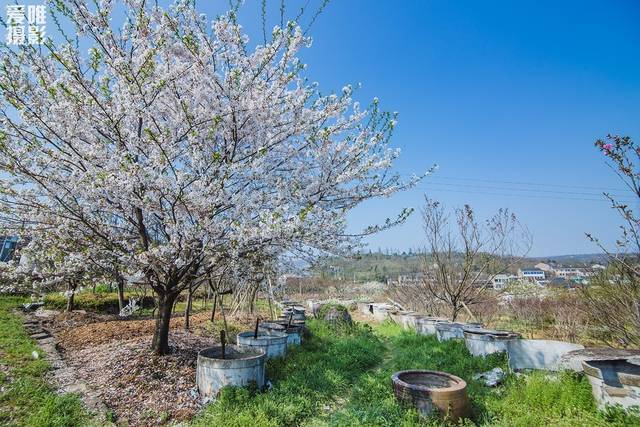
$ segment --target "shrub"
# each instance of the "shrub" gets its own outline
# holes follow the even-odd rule
[[[340,312],[347,312],[348,314],[348,308],[340,304],[330,303],[326,304],[323,304],[318,311],[317,317],[321,319],[324,318],[327,313],[332,309],[334,309]]]

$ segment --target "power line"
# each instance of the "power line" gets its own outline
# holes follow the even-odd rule
[[[478,194],[496,196],[503,196],[523,198],[548,199],[562,200],[581,201],[606,202],[611,202],[608,200],[603,198],[603,199],[575,198],[577,197],[557,197],[546,195],[520,194],[514,194],[500,193],[479,191],[459,190],[447,188],[426,188],[418,187],[425,190],[441,192],[450,192],[472,194]]]
[[[453,187],[475,188],[495,190],[506,191],[518,191],[538,193],[563,194],[585,196],[602,197],[604,193],[592,193],[586,192],[566,191],[552,190],[536,189],[526,188],[510,187],[501,187],[482,185],[449,183],[439,182],[434,182],[430,184]],[[618,195],[621,197],[629,197],[630,193],[625,195]],[[429,185],[430,183],[427,180],[426,184]]]
[[[534,186],[555,187],[594,190],[611,191],[632,192],[630,189],[620,188],[574,185],[562,184],[540,183],[516,181],[508,181],[488,179],[478,178],[466,178],[460,177],[440,176],[434,175],[428,178],[429,180],[440,179],[462,181],[472,181],[492,183],[517,185]]]

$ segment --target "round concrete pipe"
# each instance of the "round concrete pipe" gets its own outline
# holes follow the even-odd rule
[[[436,324],[445,322],[449,322],[447,319],[441,318],[423,316],[416,319],[416,330],[419,334],[424,335],[436,335]]]
[[[281,333],[283,332],[287,334],[287,346],[297,345],[301,345],[302,339],[303,331],[301,326],[292,325],[288,327],[286,322],[281,322],[276,321],[272,322],[259,323],[259,331],[262,331],[268,334],[275,332]]]
[[[296,313],[290,314],[288,313],[284,313],[278,317],[279,320],[284,321],[288,321],[291,316],[292,321],[299,322],[304,322],[306,319],[306,315],[303,313]]]
[[[302,321],[292,320],[290,323],[288,319],[279,318],[271,322],[281,325],[281,326],[285,327],[295,327],[300,328],[303,333],[307,330],[306,324],[304,320]]]
[[[308,302],[308,306],[311,313],[315,316],[317,315],[320,309],[324,304],[323,302],[310,300]]]
[[[395,373],[391,378],[393,390],[397,400],[403,404],[415,407],[420,415],[428,417],[436,413],[449,418],[453,423],[462,418],[467,418],[470,413],[470,406],[466,391],[467,383],[459,377],[443,372],[419,370],[409,370]]]
[[[360,313],[365,315],[369,315],[373,314],[373,307],[372,309],[373,302],[369,301],[366,301],[362,302],[358,302],[356,303],[357,309]]]
[[[391,312],[395,310],[395,308],[387,304],[373,304],[371,305],[373,316],[377,321],[383,321],[388,319]]]
[[[307,318],[306,317],[304,308],[298,309],[295,307],[291,308],[285,308],[282,312],[281,318],[284,320],[288,320],[291,316],[292,320],[299,321],[303,321]]]
[[[583,370],[592,388],[592,393],[599,408],[603,409],[609,406],[614,406],[618,405],[627,408],[640,405],[640,365],[631,363],[627,360],[586,360],[582,362]]]
[[[240,346],[246,346],[263,349],[267,358],[285,357],[286,355],[288,336],[285,332],[280,332],[272,331],[268,333],[264,332],[258,332],[257,339],[253,331],[243,332],[237,335],[237,344]]]
[[[455,339],[464,339],[463,329],[466,325],[462,323],[454,322],[440,322],[435,324],[436,334],[439,341],[445,341]]]
[[[573,343],[551,340],[528,339],[510,340],[508,348],[508,355],[509,367],[514,371],[533,369],[539,369],[555,371],[563,369],[560,362],[563,356],[573,351],[584,349],[582,345]]]
[[[401,324],[405,329],[412,328],[416,329],[416,323],[418,318],[422,317],[424,317],[417,313],[410,312],[410,313],[403,314],[401,317]]]
[[[266,355],[263,350],[256,348],[231,345],[225,345],[225,359],[222,358],[222,346],[216,346],[205,349],[198,353],[196,376],[196,382],[200,395],[204,397],[216,397],[220,390],[226,385],[245,386],[254,382],[259,389],[264,388],[265,378],[265,363]]]
[[[297,305],[295,306],[290,306],[284,307],[282,311],[288,313],[292,312],[295,313],[300,313],[304,314],[306,310],[305,309],[303,306]]]
[[[297,301],[285,301],[281,303],[283,307],[301,306],[301,303]]]
[[[502,331],[473,327],[464,327],[463,332],[466,346],[470,353],[475,356],[484,356],[498,352],[507,352],[511,341],[521,339],[520,335],[516,333],[508,331]]]
[[[412,311],[400,310],[395,310],[390,313],[391,318],[395,323],[404,327],[403,323],[404,315],[413,313]]]

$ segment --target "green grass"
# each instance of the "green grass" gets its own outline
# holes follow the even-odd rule
[[[94,293],[89,290],[85,290],[76,294],[74,298],[74,309],[79,310],[83,310],[95,312],[115,314],[119,313],[118,296],[116,292],[98,292]],[[60,293],[51,293],[44,296],[45,307],[49,309],[61,310],[65,310],[67,306],[67,299]],[[144,305],[145,309],[149,309],[149,307],[153,307],[153,302],[151,298],[147,297]],[[125,303],[127,303],[129,298],[138,298],[138,296],[132,293],[125,292]]]
[[[216,403],[207,407],[201,416],[194,421],[194,425],[259,426],[300,425],[324,412],[334,404],[337,397],[347,395],[353,384],[365,373],[381,363],[384,350],[383,342],[365,325],[347,329],[333,329],[319,322],[312,322],[313,336],[302,349],[290,351],[286,360],[273,360],[268,363],[267,375],[274,383],[273,389],[266,393],[257,393],[253,390],[232,387],[225,389]]]
[[[0,302],[0,425],[13,426],[35,426],[58,427],[87,426],[89,418],[78,397],[70,394],[58,395],[46,382],[45,375],[50,368],[45,356],[23,328],[21,316],[13,312],[14,308],[24,301],[24,298],[1,296]],[[38,358],[34,359],[32,355],[34,351],[38,353]]]
[[[284,361],[269,361],[268,376],[274,383],[273,389],[264,393],[231,387],[224,390],[218,401],[207,406],[193,425],[264,426],[390,426],[447,425],[438,418],[420,419],[415,411],[398,406],[391,389],[390,377],[393,372],[409,369],[424,369],[445,371],[461,377],[467,382],[473,417],[462,423],[467,425],[500,426],[597,426],[612,425],[625,426],[640,425],[640,412],[627,413],[614,408],[604,412],[597,411],[588,381],[580,375],[565,373],[554,375],[540,372],[523,375],[508,374],[504,385],[492,389],[472,379],[473,375],[497,367],[508,370],[504,355],[494,355],[486,358],[472,357],[460,341],[439,342],[433,337],[421,336],[388,323],[371,328],[365,325],[335,330],[320,321],[311,321],[312,339],[299,350],[291,352]]]

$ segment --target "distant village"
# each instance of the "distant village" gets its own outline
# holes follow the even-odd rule
[[[516,271],[509,273],[503,273],[494,275],[486,274],[479,274],[475,279],[476,285],[499,290],[505,289],[509,284],[518,283],[527,283],[534,284],[544,287],[571,288],[588,285],[590,278],[607,267],[601,264],[592,264],[588,267],[582,266],[570,266],[540,262],[531,267],[518,268]],[[390,284],[399,285],[409,285],[421,282],[429,272],[421,272],[419,273],[398,275],[395,280],[389,280]]]

